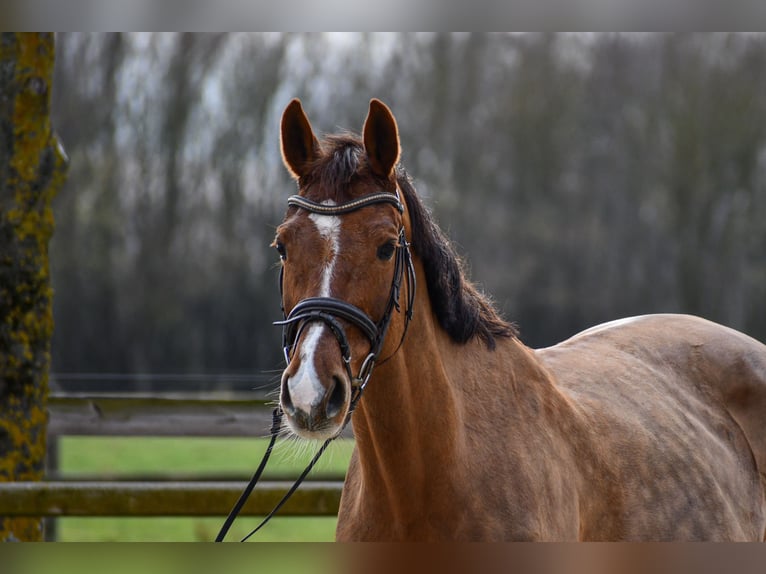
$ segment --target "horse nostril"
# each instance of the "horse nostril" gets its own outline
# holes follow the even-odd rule
[[[282,383],[280,398],[281,405],[284,412],[291,416],[295,415],[295,408],[291,399],[290,394],[288,382],[288,378],[285,378]]]
[[[338,415],[345,406],[347,393],[345,386],[340,378],[336,376],[333,376],[333,386],[329,394],[326,405],[326,414],[328,418],[332,418]]]

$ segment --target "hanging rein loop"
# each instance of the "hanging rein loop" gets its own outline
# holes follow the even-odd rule
[[[402,225],[399,231],[399,236],[395,254],[394,272],[388,301],[382,317],[376,322],[358,307],[339,299],[331,297],[313,297],[300,300],[283,320],[274,323],[283,328],[283,347],[286,363],[290,364],[292,352],[303,331],[310,323],[319,321],[328,326],[338,342],[346,371],[353,390],[348,412],[338,433],[326,440],[296,481],[270,513],[264,518],[260,524],[240,541],[244,542],[264,526],[299,487],[331,442],[340,435],[348,424],[377,363],[394,310],[401,312],[400,299],[402,283],[406,282],[407,298],[405,310],[405,324],[401,338],[395,350],[378,364],[386,362],[401,348],[412,318],[416,287],[416,278],[408,242]],[[288,206],[300,208],[316,214],[334,216],[346,214],[371,205],[386,203],[392,204],[403,215],[404,209],[398,190],[396,195],[386,192],[375,193],[338,205],[324,205],[298,195],[288,197]],[[278,405],[274,410],[270,441],[263,458],[252,478],[229,514],[215,541],[222,541],[262,475],[275,443],[281,425],[282,411]],[[358,328],[370,342],[370,351],[363,361],[357,375],[353,376],[351,364],[351,349],[342,321]],[[284,315],[283,280],[284,266],[280,272],[280,294]]]

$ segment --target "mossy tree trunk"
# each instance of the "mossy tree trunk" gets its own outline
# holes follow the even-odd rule
[[[54,228],[51,204],[52,198],[63,183],[66,170],[66,157],[51,129],[49,113],[54,59],[54,38],[52,34],[2,33],[0,37],[0,482],[39,480],[43,477],[46,442],[48,375],[50,360],[50,342],[53,328],[52,297],[49,275],[48,246]],[[0,517],[0,540],[41,540],[41,519]]]

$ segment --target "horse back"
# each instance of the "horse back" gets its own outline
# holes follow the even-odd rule
[[[702,515],[719,513],[734,506],[740,507],[739,515],[752,514],[752,524],[741,531],[752,532],[760,527],[760,539],[764,534],[766,462],[766,346],[739,332],[696,317],[681,315],[649,315],[612,322],[589,329],[555,346],[535,352],[559,387],[581,415],[588,441],[597,445],[577,448],[582,452],[589,451],[602,465],[601,473],[610,475],[604,483],[634,482],[634,490],[645,490],[661,476],[672,475],[678,499],[699,499],[710,507],[689,519],[705,538]],[[677,501],[657,502],[662,495],[645,495],[669,510]],[[631,494],[634,514],[647,504]],[[721,504],[716,508],[709,491],[723,493]],[[625,502],[631,496],[617,491],[612,500]],[[595,475],[587,478],[591,483],[601,478]],[[695,511],[675,508],[675,513]]]

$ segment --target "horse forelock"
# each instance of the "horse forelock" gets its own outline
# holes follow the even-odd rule
[[[490,349],[495,348],[495,339],[517,337],[518,333],[515,327],[501,318],[489,298],[479,291],[467,277],[462,263],[451,244],[442,232],[419,197],[403,167],[396,168],[396,184],[403,194],[410,216],[413,236],[410,240],[414,252],[423,262],[426,283],[434,312],[439,323],[456,343],[465,343],[478,336]],[[337,204],[345,202],[369,192],[370,186],[395,191],[393,182],[376,177],[369,168],[362,140],[352,132],[326,136],[321,143],[321,152],[300,181],[301,192],[311,199],[320,202],[330,200]],[[365,181],[371,185],[361,185]]]
[[[311,199],[318,201],[330,200],[336,203],[341,203],[355,198],[364,193],[364,186],[358,185],[365,178],[369,179],[371,184],[381,189],[392,188],[390,183],[373,175],[368,165],[363,143],[357,135],[350,133],[327,135],[321,143],[319,156],[311,163],[306,174],[299,181],[301,192]]]

